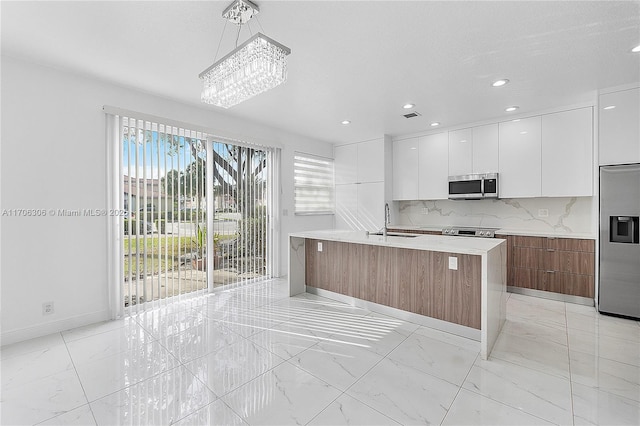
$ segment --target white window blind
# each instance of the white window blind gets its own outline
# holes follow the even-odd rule
[[[334,160],[297,152],[294,156],[294,182],[295,214],[334,214],[335,209],[334,194],[335,187],[334,182]]]

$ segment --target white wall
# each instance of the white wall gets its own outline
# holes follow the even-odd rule
[[[332,158],[332,145],[240,119],[208,108],[186,105],[86,77],[2,56],[1,85],[2,154],[1,163],[1,209],[77,209],[106,207],[106,161],[104,104],[215,129],[217,135],[252,141],[271,142],[283,145],[281,175],[281,208],[289,210],[289,215],[281,218],[281,245],[280,274],[287,274],[288,232],[332,227],[333,216],[313,216],[297,217],[293,215],[293,155],[296,150]],[[1,245],[2,345],[102,320],[108,318],[107,279],[107,223],[105,217],[17,217],[3,216]],[[42,316],[42,302],[55,302],[55,314]]]

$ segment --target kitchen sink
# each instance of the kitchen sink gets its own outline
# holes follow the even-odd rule
[[[388,236],[399,237],[410,238],[414,238],[418,236],[409,234],[401,233],[388,232],[387,235]],[[377,232],[373,233],[369,233],[369,235],[382,236],[383,236],[383,232]]]

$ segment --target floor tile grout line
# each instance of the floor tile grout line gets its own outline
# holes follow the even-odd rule
[[[440,425],[442,425],[446,419],[450,412],[451,408],[455,402],[462,389],[465,382],[469,376],[477,360],[480,355],[480,353],[478,353],[474,359],[474,360],[461,383],[459,386],[455,396],[454,397],[446,410],[445,416],[441,419]]]
[[[550,424],[558,424],[551,420],[549,420],[544,418],[525,410],[525,409],[513,406],[502,401],[495,399],[489,395],[485,395],[475,390],[462,387],[460,388],[464,390],[475,394],[481,397],[486,398],[498,404],[515,410],[526,414],[529,416],[534,417],[543,421]]]
[[[84,384],[83,384],[79,374],[73,358],[66,342],[65,343],[65,347],[74,369],[75,373],[84,395],[86,401],[93,418],[96,425],[98,425],[98,423],[94,413],[85,389]],[[64,338],[61,332],[61,338],[62,336],[64,341]]]
[[[566,305],[566,301],[564,307],[564,311],[566,326],[567,352],[569,375],[570,404],[571,414],[571,421],[572,425],[575,425],[575,415],[574,402],[573,385],[573,381],[571,365],[571,351],[569,345],[569,328],[567,310]]]

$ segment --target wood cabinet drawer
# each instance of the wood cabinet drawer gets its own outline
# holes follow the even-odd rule
[[[595,253],[595,240],[581,239],[555,238],[547,238],[545,244],[545,249],[553,249],[561,251],[573,251]]]
[[[545,242],[546,238],[542,237],[535,237],[523,236],[515,235],[517,236],[512,236],[513,240],[513,247],[524,247],[541,248],[545,248]]]
[[[546,262],[548,257],[546,251],[543,249],[528,247],[513,247],[513,257],[512,261],[514,267],[534,269],[546,269]]]
[[[562,285],[562,293],[565,294],[591,298],[595,297],[594,275],[568,274],[561,273],[560,277]]]

